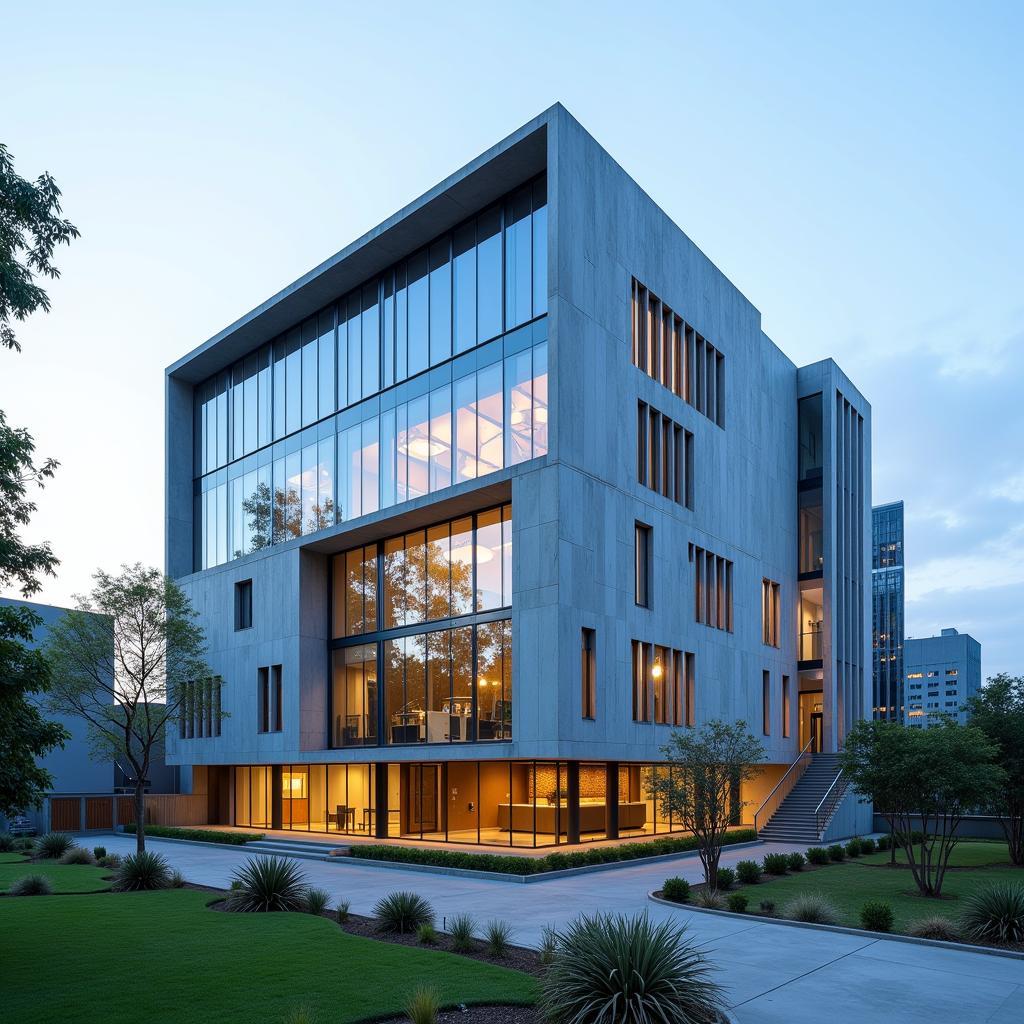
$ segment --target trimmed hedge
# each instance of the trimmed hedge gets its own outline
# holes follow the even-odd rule
[[[264,839],[264,835],[258,834],[225,832],[212,830],[153,825],[145,825],[143,834],[157,838],[185,839],[229,845],[244,845],[248,842]],[[137,826],[133,823],[124,826],[124,833],[135,834]]]
[[[698,844],[693,837],[674,839],[657,839],[647,842],[635,842],[565,853],[553,853],[540,857],[521,857],[512,855],[486,854],[382,845],[354,845],[348,850],[351,858],[393,862],[520,875],[531,875],[572,868],[688,852],[697,849]],[[757,835],[751,828],[730,832],[723,846],[753,841]]]

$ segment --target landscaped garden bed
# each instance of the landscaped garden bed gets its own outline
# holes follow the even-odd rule
[[[890,864],[891,853],[888,849],[863,852],[860,840],[808,850],[808,858],[798,865],[776,857],[760,862],[746,861],[720,874],[716,894],[703,885],[689,886],[677,879],[668,880],[656,897],[709,910],[723,910],[774,919],[784,919],[940,939],[1024,951],[1024,942],[990,942],[972,935],[970,925],[962,920],[974,896],[995,886],[1024,887],[1024,870],[1010,863],[1006,843],[991,841],[961,841],[953,851],[940,898],[924,896],[917,890],[903,850],[897,850],[895,866]]]
[[[164,838],[242,846],[249,842],[259,841],[265,838],[264,834],[233,832],[198,828],[149,825],[144,825],[144,835],[156,838]],[[124,833],[136,834],[136,825],[132,823],[124,826]]]

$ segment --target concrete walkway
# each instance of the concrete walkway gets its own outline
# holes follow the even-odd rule
[[[352,912],[368,916],[377,898],[397,889],[413,889],[431,902],[440,918],[468,911],[481,923],[496,917],[511,922],[517,944],[537,945],[544,925],[561,926],[580,914],[600,911],[633,914],[647,910],[654,920],[672,919],[686,923],[692,938],[706,948],[740,1024],[883,1020],[889,1022],[1019,1024],[1024,1018],[1024,961],[987,955],[690,912],[649,902],[646,896],[671,874],[699,882],[703,877],[697,857],[682,857],[676,860],[526,884],[369,867],[356,861],[298,861],[309,882],[351,902]],[[248,856],[242,848],[197,846],[147,839],[147,847],[163,853],[191,882],[227,888],[233,872]],[[777,851],[804,850],[803,846],[777,843],[722,854],[722,866]],[[91,836],[82,841],[87,845],[103,844],[110,852],[127,853],[134,851],[134,836]]]

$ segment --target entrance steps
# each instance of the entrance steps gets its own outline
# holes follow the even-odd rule
[[[348,847],[341,844],[299,840],[273,839],[265,839],[245,843],[244,851],[301,859],[325,861],[335,859],[337,855],[332,856],[332,851],[343,850],[347,851]]]
[[[815,819],[815,811],[836,779],[840,771],[837,753],[815,753],[810,763],[779,807],[759,833],[759,838],[768,841],[783,841],[815,844],[821,841],[822,834]]]

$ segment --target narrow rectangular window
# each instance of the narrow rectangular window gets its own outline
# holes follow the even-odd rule
[[[791,704],[790,701],[790,679],[788,675],[782,675],[782,734],[783,738],[789,738],[790,734]]]
[[[703,621],[703,607],[704,603],[703,592],[703,572],[704,564],[703,549],[696,547],[694,551],[693,562],[694,560],[694,588],[695,610],[695,622],[700,623]]]
[[[252,627],[252,579],[240,581],[235,584],[235,631],[245,630]]]
[[[685,655],[685,690],[686,694],[685,725],[691,727],[695,725],[695,654],[688,651]]]
[[[651,656],[651,645],[633,639],[632,644],[632,713],[633,721],[640,722],[649,721],[648,681],[649,673],[648,663]]]
[[[283,706],[282,665],[276,665],[271,668],[273,694],[274,724],[274,731],[279,732],[283,730]]]
[[[591,720],[596,718],[596,695],[595,691],[596,657],[595,649],[596,643],[595,629],[583,627],[581,631],[581,690],[582,718]]]
[[[652,554],[651,550],[652,532],[651,527],[635,522],[635,605],[649,609],[651,605],[651,572]]]
[[[762,727],[764,736],[770,736],[771,730],[770,671],[764,670],[762,674]]]
[[[258,670],[258,695],[259,717],[259,731],[265,733],[270,731],[270,702],[269,669],[261,666]]]
[[[716,422],[718,426],[724,429],[725,425],[725,384],[724,357],[720,352],[716,352],[716,362],[717,366],[716,373],[717,398],[716,403]]]
[[[638,406],[637,431],[637,477],[640,484],[646,486],[648,482],[646,471],[647,467],[647,426],[648,422],[647,407],[645,403],[639,401]]]
[[[685,505],[689,510],[694,510],[694,458],[693,443],[694,437],[691,432],[686,431],[685,436]]]
[[[672,670],[671,699],[671,723],[676,726],[683,725],[684,699],[682,688],[683,654],[679,651],[674,651]]]
[[[223,681],[220,677],[216,677],[214,681],[212,696],[212,714],[213,736],[221,736],[222,694]]]
[[[725,604],[726,614],[725,629],[731,633],[734,629],[733,606],[733,563],[730,559],[725,561]]]

